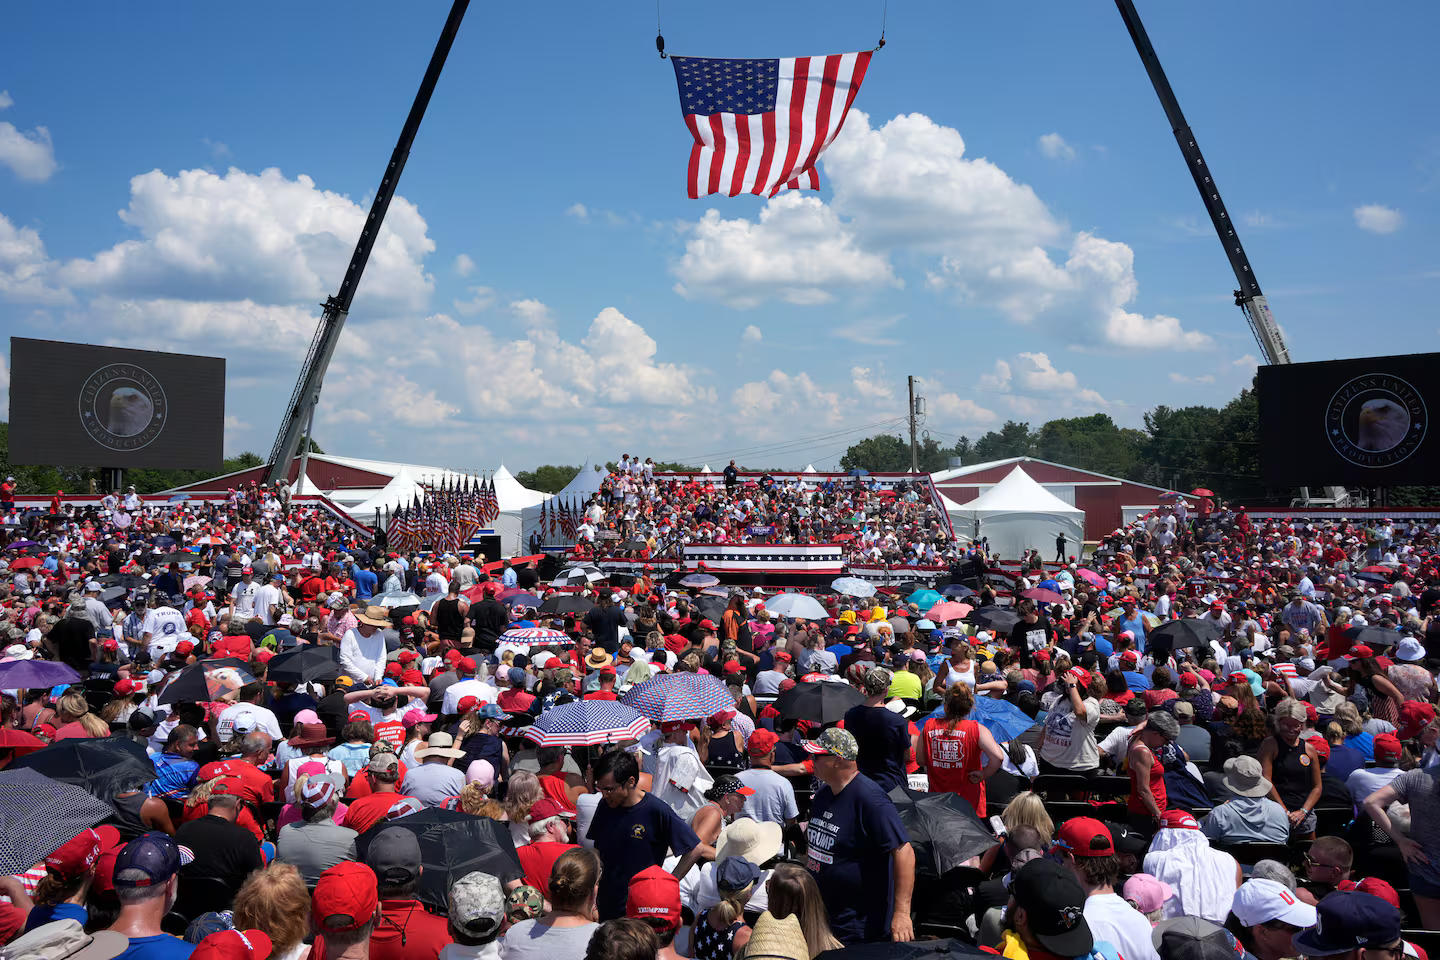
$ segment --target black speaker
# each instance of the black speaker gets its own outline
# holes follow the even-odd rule
[[[538,564],[538,572],[541,581],[547,583],[555,579],[562,572],[562,563],[556,555],[546,554]]]

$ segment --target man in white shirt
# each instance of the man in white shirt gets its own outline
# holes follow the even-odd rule
[[[1114,891],[1114,885],[1120,880],[1121,870],[1109,828],[1094,818],[1078,817],[1061,824],[1055,845],[1065,854],[1064,861],[1086,894],[1084,917],[1096,941],[1104,940],[1116,947],[1124,960],[1160,960],[1151,940],[1152,927],[1148,919]]]
[[[477,665],[472,657],[465,657],[456,662],[455,671],[460,679],[446,688],[441,709],[442,716],[455,716],[459,714],[458,703],[466,697],[474,695],[481,704],[498,702],[498,691],[495,687],[476,677]]]
[[[272,576],[270,582],[258,589],[255,594],[253,615],[259,618],[263,624],[270,626],[275,624],[283,601],[283,594],[281,585],[284,580],[284,574],[276,571]]]
[[[664,738],[658,749],[651,793],[668,806],[687,823],[706,801],[703,794],[714,785],[714,780],[705,768],[689,739],[689,731],[694,729],[693,725],[681,722],[670,722],[660,725]]]
[[[384,629],[390,625],[383,608],[371,606],[357,616],[357,626],[346,631],[341,640],[339,657],[342,671],[358,682],[371,686],[377,685],[383,680],[387,657]]]
[[[237,702],[225,708],[218,717],[216,723],[216,733],[220,742],[227,743],[236,737],[257,729],[268,733],[276,743],[283,738],[284,734],[276,716],[270,709],[260,705],[266,685],[258,682],[241,688]]]
[[[241,579],[231,592],[232,603],[234,614],[247,621],[256,616],[256,601],[260,587],[253,582],[253,569],[246,565],[242,570]]]
[[[183,639],[189,638],[184,616],[180,611],[168,605],[160,593],[152,596],[152,607],[147,613],[141,628],[143,645],[157,658],[174,650],[176,645]]]

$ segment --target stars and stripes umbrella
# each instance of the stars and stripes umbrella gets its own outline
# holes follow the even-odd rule
[[[651,729],[651,722],[634,708],[615,701],[581,700],[571,702],[545,711],[525,733],[525,737],[541,746],[584,746],[617,743],[628,740],[638,740]]]
[[[827,615],[825,608],[814,598],[804,594],[789,593],[776,596],[766,602],[766,608],[772,615],[790,619],[801,618],[816,620],[824,619]]]
[[[841,577],[831,582],[831,588],[842,595],[864,598],[874,596],[876,592],[876,587],[868,581],[857,577]]]
[[[535,627],[519,628],[508,630],[500,636],[500,642],[515,645],[524,645],[566,643],[570,642],[570,637],[562,631],[547,628]]]
[[[708,717],[723,709],[734,709],[735,700],[719,677],[707,674],[677,673],[659,675],[634,686],[622,696],[620,702],[633,708],[653,723],[691,720]]]
[[[26,871],[81,832],[115,813],[109,805],[79,786],[55,780],[31,769],[0,770],[0,873],[14,874]]]
[[[719,579],[709,574],[696,573],[687,575],[679,581],[682,586],[696,588],[701,588],[714,586],[720,583]]]
[[[1087,584],[1098,589],[1104,589],[1108,586],[1108,582],[1105,577],[1098,573],[1087,569],[1080,569],[1076,571],[1076,575]]]

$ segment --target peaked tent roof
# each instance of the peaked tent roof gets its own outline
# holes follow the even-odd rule
[[[551,495],[525,488],[515,478],[503,464],[494,471],[492,478],[500,510],[507,512],[520,511],[527,507],[534,506],[550,498]]]
[[[997,483],[974,500],[958,507],[967,513],[1040,513],[1083,516],[1084,512],[1062,500],[1047,490],[1026,473],[1022,467],[1017,466]]]
[[[554,496],[568,502],[574,499],[586,500],[592,495],[598,492],[608,474],[602,467],[597,470],[588,456],[584,463],[571,481],[560,491]]]
[[[959,480],[967,476],[1011,464],[1038,463],[1134,486],[1147,488],[1161,492],[1171,492],[1167,488],[1114,476],[1083,468],[1027,456],[1017,456],[967,465],[930,473],[932,483],[939,484]],[[1060,484],[1067,481],[1054,481]]]

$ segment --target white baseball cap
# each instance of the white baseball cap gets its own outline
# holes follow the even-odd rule
[[[1317,923],[1317,912],[1314,906],[1301,902],[1292,891],[1278,882],[1262,878],[1246,880],[1237,890],[1233,897],[1232,911],[1244,926],[1248,927],[1270,922],[1277,919],[1300,928],[1309,928]]]
[[[1423,660],[1426,654],[1424,645],[1418,640],[1414,638],[1405,638],[1397,645],[1395,655],[1397,660],[1412,662]]]

